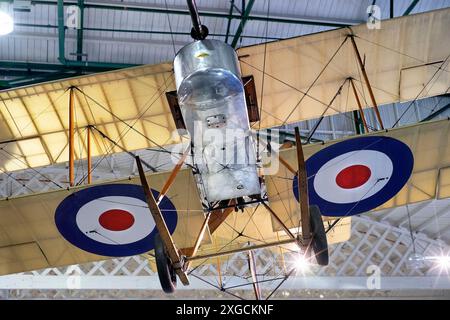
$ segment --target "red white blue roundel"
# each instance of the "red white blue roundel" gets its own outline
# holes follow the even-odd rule
[[[323,216],[347,216],[359,214],[378,207],[396,195],[406,183],[412,172],[414,161],[413,154],[407,145],[400,141],[389,137],[374,136],[356,138],[340,142],[323,149],[312,156],[306,162],[308,181],[309,204],[319,205]],[[299,200],[297,178],[295,177],[293,183],[293,190],[295,198]]]
[[[153,218],[148,207],[143,189],[140,185],[126,184],[106,184],[92,187],[75,192],[64,199],[57,208],[55,214],[55,223],[60,233],[72,244],[86,251],[99,255],[117,257],[141,254],[154,248],[154,236],[157,231]],[[174,204],[165,196],[159,204],[161,212],[165,219],[169,231],[173,233],[177,224],[177,214]],[[152,190],[154,197],[157,198],[159,192]]]

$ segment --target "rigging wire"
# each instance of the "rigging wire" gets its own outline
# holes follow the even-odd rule
[[[157,96],[150,104],[135,120],[132,125],[129,124],[125,121],[103,106],[94,99],[85,93],[81,90],[77,88],[76,89],[93,101],[98,105],[104,110],[109,113],[114,117],[118,119],[118,120],[127,126],[120,132],[116,142],[124,137],[130,130],[134,131],[157,146],[161,149],[166,151],[167,153],[171,152],[165,148],[154,141],[138,130],[133,127],[143,116],[159,99],[165,91],[169,85],[173,82],[173,78],[168,84],[167,81],[169,79],[165,79],[165,88],[160,87],[157,91],[162,90]],[[103,155],[102,157],[91,170],[91,172],[94,171],[101,161],[104,159],[106,155]],[[87,177],[86,175],[82,180],[84,181]],[[113,146],[109,149],[112,150]],[[157,94],[155,93],[153,97]]]
[[[326,107],[329,105],[306,92],[303,91],[276,77],[266,72],[265,75],[282,84],[302,94]],[[349,119],[353,121],[353,118],[346,113],[342,113],[341,111],[337,109],[332,106],[329,108]],[[244,64],[245,64],[259,72],[262,72],[262,70],[245,61],[241,59],[239,61]],[[283,122],[283,120],[277,117],[273,114],[267,111],[267,110],[263,110],[261,111],[268,114],[268,115],[281,122]],[[374,128],[369,125],[367,126],[372,129]],[[360,82],[359,79],[358,82]],[[262,115],[259,116],[262,117]]]
[[[397,120],[392,127],[393,128],[397,125],[410,108],[412,106],[422,93],[428,86],[438,73],[440,70],[444,70],[442,68],[447,62],[450,56],[449,54],[440,66],[435,72],[429,80],[423,87],[416,96],[410,103],[403,113],[401,115]],[[436,81],[442,73],[434,80]],[[433,85],[433,83],[430,88],[427,90],[429,91]]]
[[[386,46],[372,41],[361,37],[358,35],[354,35],[354,37],[365,41],[388,50],[415,60],[433,67],[437,69],[439,69],[439,68],[428,62],[418,58],[402,52]],[[443,70],[443,71],[448,72],[450,72],[450,70],[444,69]]]
[[[169,30],[171,37],[172,44],[174,55],[175,57],[176,53],[176,49],[174,37],[174,33],[172,32],[172,28],[169,14],[169,10],[167,2],[167,0],[164,0],[165,4],[165,6],[167,13],[167,18]]]
[[[309,92],[320,77],[325,71],[329,65],[348,39],[348,37],[345,37],[344,39],[337,49],[316,77],[310,85],[303,96],[302,97],[294,107],[283,122],[282,125],[285,125],[286,123],[294,112],[298,107]]]
[[[49,178],[36,169],[32,167],[27,165],[23,160],[15,156],[6,150],[5,151],[4,147],[0,147],[0,150],[4,152],[16,160],[22,163],[28,167],[28,169],[29,169],[35,172],[44,178],[52,183],[58,187],[62,189],[64,189],[65,188],[53,180]]]

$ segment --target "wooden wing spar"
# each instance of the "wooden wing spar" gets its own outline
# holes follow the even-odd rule
[[[253,75],[256,84],[257,98],[261,104],[261,122],[253,124],[258,128],[267,128],[332,114],[354,110],[358,108],[354,95],[338,95],[329,106],[330,102],[346,79],[352,78],[363,108],[390,103],[428,97],[448,92],[450,83],[448,61],[450,50],[450,36],[446,27],[450,24],[450,8],[382,21],[380,29],[369,29],[365,24],[238,49],[243,75]],[[86,158],[85,127],[90,126],[97,128],[112,141],[105,142],[105,138],[98,132],[93,135],[92,156],[116,152],[128,151],[176,143],[175,125],[164,93],[175,89],[171,62],[150,66],[143,66],[47,83],[0,92],[0,170],[10,171],[68,161],[69,97],[71,87],[74,93],[75,159]],[[358,60],[358,55],[363,64],[373,95],[373,100]],[[263,70],[264,74],[264,88],[262,88]]]

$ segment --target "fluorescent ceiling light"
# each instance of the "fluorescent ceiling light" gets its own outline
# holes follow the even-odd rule
[[[6,13],[2,11],[0,11],[0,36],[8,34],[12,32],[14,27],[13,20],[11,16]]]

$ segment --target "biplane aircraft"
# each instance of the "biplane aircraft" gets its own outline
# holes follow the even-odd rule
[[[163,291],[174,292],[177,279],[188,286],[190,270],[201,264],[212,263],[235,252],[248,252],[260,248],[288,248],[321,265],[328,265],[328,245],[349,240],[351,216],[383,208],[388,208],[431,199],[450,197],[450,120],[442,120],[395,128],[385,128],[377,105],[415,100],[447,93],[450,86],[449,56],[450,52],[450,9],[445,9],[383,21],[381,29],[367,28],[366,24],[241,48],[236,51],[221,41],[207,39],[207,28],[202,25],[193,1],[188,1],[193,21],[192,36],[195,40],[180,50],[172,63],[148,65],[45,83],[0,92],[0,137],[1,171],[7,175],[16,170],[31,168],[38,173],[41,167],[68,162],[69,187],[57,185],[56,190],[2,199],[0,203],[0,275],[141,254],[153,256]],[[293,143],[285,143],[265,130],[314,118],[318,127],[324,116],[355,111],[364,125],[366,134],[314,144],[314,129],[305,138],[295,129]],[[135,158],[139,174],[122,180],[91,182],[91,173],[96,171],[91,159],[101,160],[114,152],[126,152]],[[156,149],[171,155],[174,165],[171,171],[160,172],[133,152],[142,149]],[[87,175],[75,182],[74,164],[83,160],[88,162]],[[369,127],[362,110],[372,110],[377,116],[377,127]],[[80,141],[79,129],[87,129],[88,141]],[[351,93],[345,100],[339,93],[347,85]],[[168,145],[179,145],[176,153]]]

